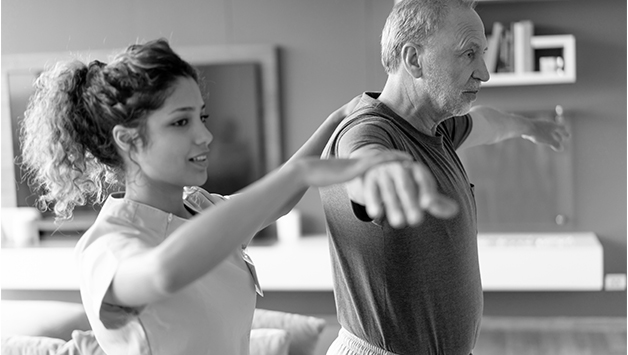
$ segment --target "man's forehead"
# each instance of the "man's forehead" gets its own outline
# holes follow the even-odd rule
[[[486,45],[486,41],[483,24],[477,15],[474,10],[465,8],[456,8],[450,10],[447,16],[431,38],[437,41],[434,44],[443,46],[442,40],[448,40],[448,45],[452,45],[462,49],[470,46],[484,48]]]

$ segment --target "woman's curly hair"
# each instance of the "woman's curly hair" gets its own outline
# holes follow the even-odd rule
[[[105,190],[111,185],[124,184],[125,167],[112,135],[113,128],[117,125],[138,129],[140,145],[146,144],[145,121],[148,114],[160,108],[172,92],[174,82],[181,77],[189,77],[198,82],[197,71],[173,51],[166,40],[159,39],[143,44],[131,45],[108,64],[97,61],[86,64],[78,60],[58,63],[41,74],[35,81],[35,91],[29,102],[20,130],[22,149],[22,165],[27,174],[28,182],[41,191],[37,203],[39,208],[45,210],[52,207],[58,220],[71,218],[74,206],[103,202],[107,196]]]

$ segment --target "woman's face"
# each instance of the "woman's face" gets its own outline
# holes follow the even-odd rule
[[[139,167],[142,183],[149,183],[152,187],[165,189],[172,188],[179,189],[184,186],[195,186],[204,184],[207,178],[209,145],[213,138],[205,125],[206,116],[205,111],[205,105],[198,84],[193,79],[186,77],[181,77],[173,84],[173,92],[166,100],[161,108],[149,114],[146,119],[146,145],[138,147],[133,159]]]

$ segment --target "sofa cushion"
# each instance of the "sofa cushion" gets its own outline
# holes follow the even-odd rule
[[[1,305],[2,309],[1,328],[2,337],[14,335],[37,336],[56,338],[68,341],[72,338],[72,332],[75,330],[87,330],[91,329],[82,305],[78,303],[64,302],[60,301],[2,300]]]
[[[15,335],[6,336],[3,334],[2,339],[1,354],[6,355],[45,355],[56,354],[57,350],[61,348],[66,342],[66,341],[54,338],[37,336]]]
[[[260,328],[258,329],[252,329],[250,337],[250,355],[288,355],[290,340],[288,332],[282,329],[272,329]]]
[[[261,328],[268,328],[283,329],[287,331],[290,337],[289,355],[310,355],[314,354],[315,349],[326,323],[325,319],[305,315],[262,309],[256,309],[254,315],[252,329]]]

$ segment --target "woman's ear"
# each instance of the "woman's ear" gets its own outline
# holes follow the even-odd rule
[[[406,43],[401,50],[401,56],[402,64],[405,70],[414,78],[420,78],[422,75],[422,67],[421,62],[423,50],[422,46],[410,43]]]
[[[137,129],[133,128],[124,127],[120,125],[116,125],[113,129],[112,133],[115,142],[119,149],[125,152],[130,152],[135,140],[137,136]]]

